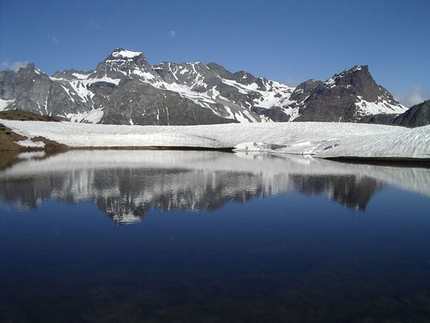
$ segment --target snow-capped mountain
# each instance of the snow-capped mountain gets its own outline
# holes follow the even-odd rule
[[[366,66],[358,66],[335,75],[325,82],[312,80],[307,81],[293,88],[281,83],[261,77],[257,78],[249,73],[243,71],[232,73],[215,63],[204,64],[200,62],[179,64],[168,62],[150,66],[143,53],[117,48],[92,70],[87,72],[71,70],[56,73],[50,77],[31,63],[17,72],[7,71],[0,72],[0,110],[22,109],[45,115],[56,116],[69,121],[112,124],[171,125],[184,125],[240,122],[329,121],[359,121],[364,117],[380,114],[399,115],[408,109],[395,101],[390,93],[375,83]]]
[[[358,121],[366,116],[379,114],[398,115],[405,112],[407,109],[395,100],[391,94],[381,86],[376,84],[369,71],[367,66],[361,66],[359,65],[334,76],[325,82],[310,80],[298,86],[292,98],[298,101],[300,107],[298,121]],[[296,98],[296,93],[302,94],[301,97]],[[303,96],[302,91],[305,95],[304,99],[299,101]]]

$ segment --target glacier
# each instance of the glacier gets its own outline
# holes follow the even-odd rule
[[[352,123],[303,122],[291,123],[267,123],[227,124],[184,126],[153,126],[92,124],[64,122],[18,121],[0,119],[1,123],[15,132],[30,139],[20,143],[25,146],[33,145],[31,139],[37,137],[43,137],[68,146],[72,148],[116,148],[120,147],[140,149],[152,147],[217,149],[231,149],[237,152],[252,152],[276,154],[303,155],[312,156],[318,158],[380,158],[403,159],[407,158],[422,159],[430,160],[430,125],[411,129],[406,127]]]

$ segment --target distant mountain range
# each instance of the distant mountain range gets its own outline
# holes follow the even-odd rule
[[[117,48],[93,69],[87,72],[68,70],[49,76],[31,63],[15,72],[9,70],[0,72],[0,110],[24,110],[76,122],[113,124],[166,125],[187,125],[244,122],[277,122],[300,121],[355,122],[393,123],[409,126],[429,124],[429,100],[410,109],[397,102],[389,92],[375,82],[366,66],[356,66],[332,77],[326,81],[309,80],[300,84],[295,88],[242,71],[233,73],[215,63],[204,64],[199,62],[178,64],[167,62],[150,66],[143,53]]]

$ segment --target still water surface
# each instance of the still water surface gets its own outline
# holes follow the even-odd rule
[[[0,171],[0,322],[419,322],[430,322],[430,169],[346,164],[306,158],[244,155],[212,152],[133,151],[75,151],[53,156],[36,153],[19,155],[14,164]]]

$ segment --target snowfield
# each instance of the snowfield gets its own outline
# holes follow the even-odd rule
[[[76,148],[149,147],[153,146],[164,147],[193,147],[215,149],[232,148],[236,151],[255,152],[262,152],[276,154],[286,154],[309,155],[320,158],[352,157],[365,158],[418,158],[430,159],[430,125],[411,129],[402,127],[366,124],[344,123],[305,122],[295,123],[262,123],[187,126],[144,126],[85,124],[80,123],[0,120],[0,122],[13,131],[30,139],[19,143],[25,146],[32,146],[32,138],[40,136]]]

